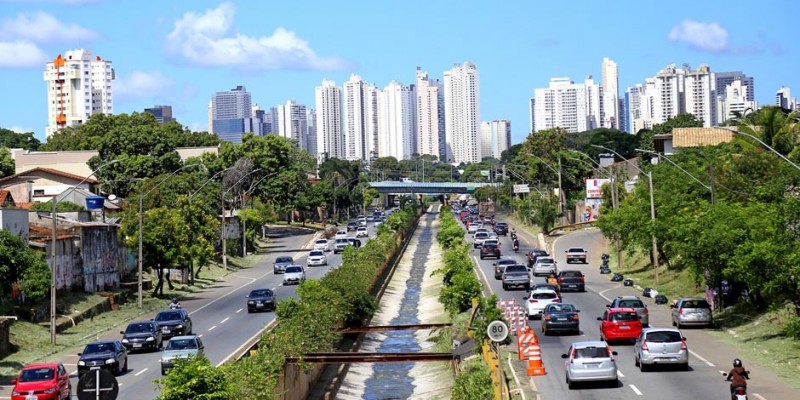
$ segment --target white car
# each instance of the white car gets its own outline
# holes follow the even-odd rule
[[[327,259],[323,250],[312,250],[307,257],[307,262],[308,266],[317,266],[328,265]]]
[[[478,228],[478,224],[472,223],[470,223],[468,227],[467,231],[469,234],[473,234],[477,232]]]
[[[326,239],[320,239],[315,241],[314,246],[314,250],[316,250],[326,252],[330,251],[330,245],[328,240]]]
[[[554,303],[558,303],[561,301],[559,296],[554,290],[544,289],[538,289],[531,291],[525,303],[525,310],[528,319],[533,319],[536,317],[540,317],[545,307],[550,304]]]
[[[306,279],[305,272],[304,268],[299,265],[292,265],[286,268],[283,279],[283,285],[299,284]]]
[[[346,239],[347,237],[347,232],[345,231],[338,231],[335,235],[334,239]]]
[[[367,219],[365,218],[359,218],[358,221],[359,226],[364,227],[368,226],[367,225]]]
[[[474,235],[473,240],[474,240],[473,244],[473,248],[478,248],[482,245],[484,240],[488,239],[488,233],[484,232],[478,232]]]
[[[357,228],[355,237],[358,238],[365,237],[365,238],[369,236],[368,231],[366,227],[360,227],[358,228]]]

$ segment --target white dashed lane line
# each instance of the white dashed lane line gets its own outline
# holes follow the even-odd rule
[[[230,319],[230,317],[227,317],[221,321],[220,320],[220,324],[224,323]]]
[[[702,357],[698,354],[695,352],[691,350],[689,350],[690,354],[691,354],[699,360],[703,362],[710,367],[714,367],[715,365]]]
[[[146,372],[147,370],[148,372],[148,368],[145,368],[135,374],[134,376],[138,376]]]
[[[631,384],[629,386],[638,396],[642,396],[643,395],[642,393],[635,385]]]
[[[218,326],[215,325],[211,327],[208,329],[209,332],[213,330]]]
[[[623,373],[622,372],[618,370],[617,373],[620,378],[624,378],[625,377]]]
[[[243,309],[244,308],[241,308],[237,310],[236,313],[240,313]]]

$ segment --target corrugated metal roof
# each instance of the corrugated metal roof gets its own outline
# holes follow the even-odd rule
[[[732,141],[732,132],[728,130],[713,127],[707,128],[699,127],[701,128],[674,128],[672,132],[674,148],[688,147],[711,146]]]

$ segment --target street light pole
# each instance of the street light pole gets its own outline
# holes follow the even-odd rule
[[[263,170],[262,168],[258,168],[249,172],[243,176],[236,182],[227,190],[222,191],[221,202],[221,234],[222,254],[221,256],[223,264],[223,268],[227,269],[227,248],[225,235],[226,227],[225,209],[224,204],[225,195],[238,185],[241,182],[250,175],[256,172]]]
[[[52,215],[51,260],[50,304],[50,336],[51,344],[56,345],[56,320],[57,272],[57,259],[56,255],[57,245],[57,205],[59,201],[58,195],[54,195],[52,201]],[[128,157],[121,157],[111,161],[100,165],[81,181],[76,185],[71,187],[60,195],[64,198],[103,168],[110,165],[126,159]]]
[[[737,134],[746,136],[755,140],[787,162],[795,168],[800,170],[800,166],[793,162],[776,150],[768,145],[764,142],[755,136],[744,132],[739,131],[733,128],[725,127],[718,127],[716,128],[727,130],[733,133],[733,134]]]
[[[242,206],[242,210],[246,209],[245,208],[246,202],[246,195],[253,191],[257,187],[258,183],[271,176],[274,176],[278,172],[274,172],[261,178],[257,181],[251,184],[248,191],[242,192],[241,196]],[[243,232],[242,239],[243,257],[247,255],[246,246],[246,218],[242,217]]]

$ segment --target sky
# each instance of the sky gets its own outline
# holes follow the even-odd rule
[[[536,87],[546,87],[551,77],[568,77],[577,82],[592,74],[599,83],[603,56],[617,61],[620,91],[653,76],[669,64],[709,65],[712,71],[742,71],[755,78],[755,95],[760,105],[773,103],[776,90],[785,85],[800,95],[799,56],[793,27],[800,8],[798,0],[710,0],[706,1],[584,0],[558,1],[527,0],[325,1],[262,1],[0,0],[0,127],[33,133],[43,142],[47,118],[47,93],[43,78],[44,64],[71,49],[84,48],[112,62],[117,76],[113,84],[114,113],[131,113],[158,104],[172,105],[175,118],[193,130],[207,130],[207,105],[213,93],[244,85],[263,109],[293,100],[314,108],[314,89],[325,77],[341,85],[353,73],[382,88],[394,79],[405,84],[413,83],[418,65],[436,79],[455,64],[472,61],[480,72],[480,120],[510,119],[513,143],[521,143],[530,131],[528,100]]]

